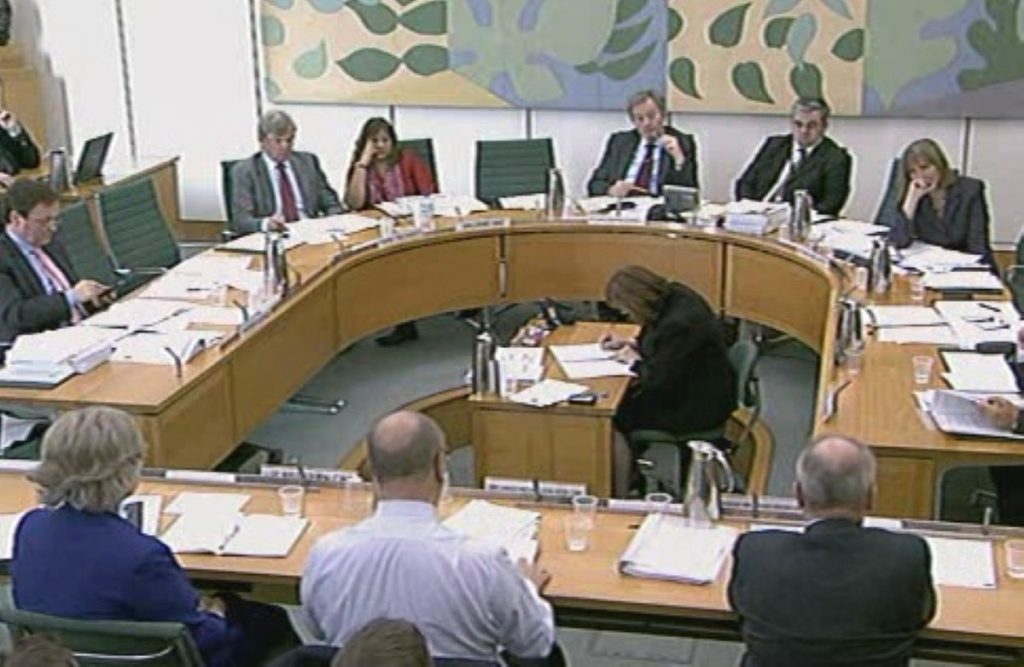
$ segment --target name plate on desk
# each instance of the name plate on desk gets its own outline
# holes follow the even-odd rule
[[[363,480],[356,471],[321,468],[304,468],[300,470],[297,466],[289,465],[263,464],[260,468],[260,475],[266,477],[277,479],[300,480],[315,482],[325,482],[338,484],[353,483],[361,483]]]
[[[489,491],[508,493],[530,496],[535,495],[536,489],[534,480],[530,479],[514,478],[507,478],[490,476],[486,476],[484,480],[484,490]]]
[[[164,475],[164,479],[170,481],[183,481],[203,483],[226,484],[232,484],[236,483],[236,476],[232,473],[208,471],[186,470],[167,470]]]
[[[460,222],[455,227],[456,231],[464,231],[478,229],[501,228],[508,228],[511,222],[509,217],[495,217],[493,218],[482,218]]]
[[[345,252],[348,254],[353,254],[377,247],[383,239],[371,239],[373,240],[364,241],[350,245],[345,248]]]
[[[646,218],[633,215],[627,214],[620,216],[612,214],[605,214],[603,215],[592,215],[587,218],[587,224],[592,225],[620,225],[633,227],[646,225]]]
[[[384,247],[390,245],[412,238],[424,235],[424,230],[419,228],[414,228],[397,231],[388,237],[379,239],[376,242],[379,247]]]
[[[586,484],[580,483],[570,483],[550,481],[537,481],[537,491],[542,497],[555,498],[570,498],[580,495],[586,495],[587,491]]]

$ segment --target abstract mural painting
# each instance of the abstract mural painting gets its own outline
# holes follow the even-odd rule
[[[647,87],[665,91],[673,111],[783,113],[798,95],[823,96],[843,115],[1024,116],[1024,0],[261,0],[261,31],[269,97],[276,101],[531,108],[620,109],[628,94]]]

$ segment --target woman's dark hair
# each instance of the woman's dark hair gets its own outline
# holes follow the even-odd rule
[[[349,175],[362,155],[367,143],[382,130],[386,132],[392,141],[392,148],[386,159],[389,166],[393,166],[398,160],[400,153],[396,131],[390,122],[382,117],[372,117],[365,122],[356,141],[349,168]]]
[[[605,299],[612,308],[626,311],[642,325],[650,323],[657,318],[669,288],[669,281],[648,269],[634,265],[619,269],[606,284]]]

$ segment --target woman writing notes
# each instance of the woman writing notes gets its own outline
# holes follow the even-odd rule
[[[905,149],[898,166],[899,172],[896,188],[896,196],[887,198],[879,212],[878,223],[890,227],[889,238],[897,248],[905,248],[916,240],[948,249],[981,256],[983,262],[992,265],[992,253],[989,244],[989,214],[983,181],[957,174],[950,166],[945,154],[936,142],[930,139],[921,139],[912,143]]]
[[[364,124],[357,139],[346,177],[345,201],[351,210],[361,210],[383,202],[390,202],[402,197],[433,194],[438,191],[431,170],[413,150],[400,149],[394,127],[385,118],[373,117]],[[418,338],[415,322],[407,322],[397,326],[389,334],[377,338],[378,345],[393,346]]]
[[[614,419],[616,430],[614,460],[616,496],[627,495],[634,472],[633,460],[644,452],[632,450],[625,436],[637,430],[658,430],[684,434],[711,429],[724,424],[736,406],[735,374],[729,362],[724,337],[718,319],[706,301],[693,289],[666,279],[642,267],[628,266],[615,273],[606,286],[606,301],[611,307],[624,312],[642,328],[635,340],[608,335],[600,342],[605,349],[617,350],[620,359],[630,362],[636,376],[630,385]]]

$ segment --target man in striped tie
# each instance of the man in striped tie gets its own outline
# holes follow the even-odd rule
[[[33,180],[21,179],[12,184],[3,203],[5,227],[0,236],[0,344],[9,343],[19,335],[57,328],[78,320],[102,305],[110,291],[108,287],[94,280],[79,280],[75,273],[65,250],[53,237],[57,229],[60,205],[58,195],[46,184]]]

